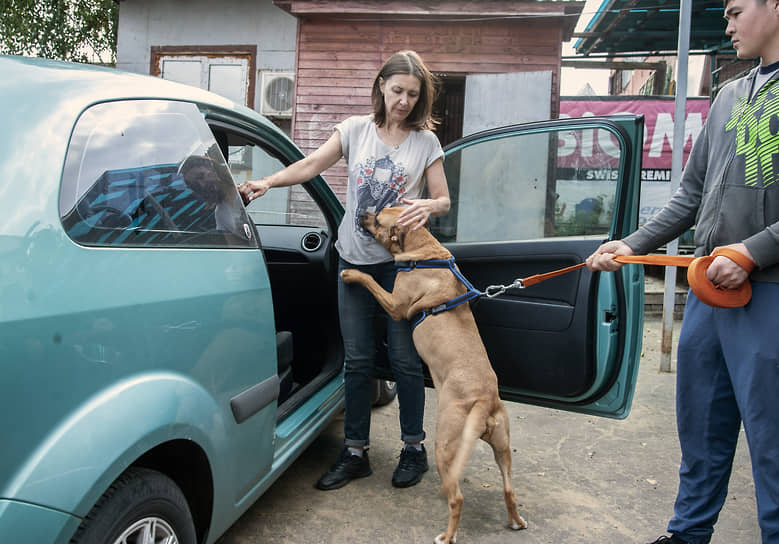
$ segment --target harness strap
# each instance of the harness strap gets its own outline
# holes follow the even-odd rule
[[[459,305],[481,296],[483,293],[475,288],[462,274],[455,266],[455,260],[452,256],[450,259],[442,260],[406,261],[396,261],[397,272],[410,271],[416,268],[425,269],[440,268],[444,268],[448,269],[463,283],[467,290],[465,293],[433,308],[419,312],[412,317],[412,330],[422,322],[428,315],[436,315],[454,308]]]

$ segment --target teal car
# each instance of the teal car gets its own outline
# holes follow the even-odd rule
[[[0,57],[0,102],[4,129],[0,135],[0,344],[0,541],[18,544],[159,542],[212,544],[293,462],[343,408],[343,358],[336,299],[336,233],[344,208],[321,176],[294,188],[275,189],[245,208],[235,184],[267,175],[302,157],[301,151],[276,127],[257,113],[211,93],[155,78],[88,66],[16,57]],[[454,254],[463,273],[479,289],[489,293],[472,306],[506,400],[621,418],[628,415],[640,356],[643,307],[643,271],[632,264],[613,274],[592,274],[583,268],[523,290],[513,280],[579,263],[603,240],[623,236],[637,226],[642,117],[624,116],[546,122],[492,129],[448,145],[445,166],[453,200],[452,212],[431,224],[431,230]],[[394,397],[390,373],[377,372],[376,401],[384,404]]]

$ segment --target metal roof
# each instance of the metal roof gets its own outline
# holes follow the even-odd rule
[[[604,0],[584,31],[573,36],[580,39],[573,45],[577,55],[614,55],[624,53],[658,54],[665,53],[675,54],[678,46],[679,0]],[[722,0],[693,0],[690,35],[690,50],[711,52],[719,50],[732,51],[730,41],[725,34],[726,23],[723,18],[724,9]]]

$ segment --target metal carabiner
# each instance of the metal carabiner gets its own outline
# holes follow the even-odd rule
[[[484,293],[488,298],[493,298],[499,295],[504,293],[510,289],[523,289],[526,287],[521,279],[516,279],[512,284],[508,285],[494,285],[487,287]]]
[[[489,298],[493,298],[501,294],[506,290],[504,286],[500,285],[491,285],[486,288],[484,295]]]

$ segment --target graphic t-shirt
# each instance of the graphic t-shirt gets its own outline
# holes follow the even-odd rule
[[[424,186],[422,179],[425,169],[444,154],[440,144],[434,133],[428,130],[411,131],[405,141],[398,146],[389,146],[380,140],[372,115],[351,117],[336,126],[340,134],[343,154],[348,166],[348,179],[345,214],[339,229],[336,247],[341,257],[348,262],[357,265],[374,264],[391,261],[392,257],[359,223],[360,218],[365,212],[377,213],[382,209],[399,203],[401,198],[416,199],[421,197]]]
[[[766,66],[760,66],[756,74],[752,94],[753,97],[757,95],[765,83],[773,78],[779,69],[779,61]]]

